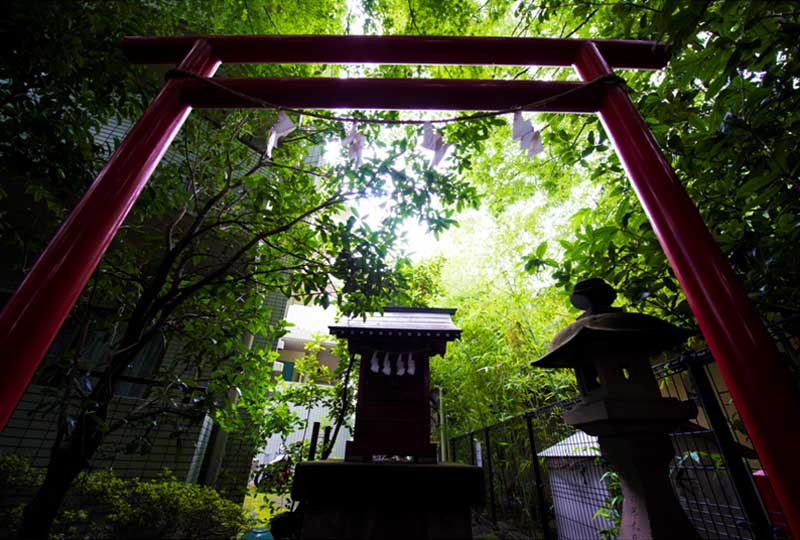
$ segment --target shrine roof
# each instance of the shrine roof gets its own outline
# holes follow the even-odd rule
[[[339,324],[328,326],[331,334],[338,337],[369,336],[410,337],[421,337],[445,339],[449,341],[460,337],[461,330],[454,325],[452,317],[456,309],[427,308],[386,307],[383,314],[378,313],[368,314],[366,318],[356,317],[348,319]]]

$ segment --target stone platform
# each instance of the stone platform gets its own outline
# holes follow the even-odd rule
[[[302,540],[471,540],[470,508],[483,501],[483,476],[480,467],[450,464],[360,463],[334,461],[302,462],[296,467],[292,498],[302,504]]]

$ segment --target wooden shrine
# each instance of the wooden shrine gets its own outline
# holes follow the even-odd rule
[[[447,342],[458,338],[461,332],[452,322],[453,309],[409,308],[392,307],[364,318],[354,318],[330,327],[331,334],[347,341],[350,354],[360,358],[359,383],[353,440],[347,443],[345,461],[300,462],[296,468],[291,497],[300,503],[301,520],[299,538],[305,540],[469,540],[471,536],[471,508],[483,502],[483,472],[478,466],[436,463],[436,448],[431,442],[431,413],[429,375],[429,361],[432,356],[445,353]]]
[[[386,307],[384,313],[346,320],[343,324],[330,326],[330,334],[348,341],[350,353],[360,357],[359,380],[354,439],[347,444],[346,461],[371,461],[375,459],[398,457],[421,463],[435,461],[436,453],[435,446],[431,444],[431,412],[429,398],[429,358],[445,352],[447,342],[457,339],[461,332],[452,321],[453,309]]]

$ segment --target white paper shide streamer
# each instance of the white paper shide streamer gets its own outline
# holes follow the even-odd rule
[[[399,377],[406,376],[413,376],[416,372],[416,363],[412,352],[405,353],[405,352],[394,353],[381,351],[373,351],[370,361],[370,372],[377,374],[382,374],[386,376],[390,376],[395,375]],[[392,361],[396,353],[396,359]],[[392,368],[394,365],[394,373]]]
[[[452,145],[445,143],[441,134],[435,130],[430,122],[426,122],[423,126],[423,139],[421,144],[422,148],[430,150],[434,152],[430,165],[434,169],[444,157],[449,149]]]
[[[349,134],[343,139],[342,144],[348,151],[348,158],[355,161],[355,167],[359,167],[361,163],[363,150],[365,146],[366,140],[362,134],[358,132],[356,124],[354,124]]]
[[[540,153],[544,150],[540,132],[533,127],[531,121],[523,119],[521,112],[514,112],[512,134],[513,140],[519,140],[520,146],[523,150],[527,150],[529,159]]]
[[[513,118],[512,138],[520,142],[520,147],[527,151],[528,159],[541,153],[544,149],[540,131],[534,128],[530,120],[524,119],[521,112],[516,111]],[[452,145],[445,142],[441,132],[435,129],[431,122],[424,122],[423,127],[423,133],[421,147],[434,152],[429,165],[433,168],[437,167],[444,158]],[[272,152],[281,139],[296,129],[295,125],[285,112],[279,110],[277,120],[270,128],[267,140],[265,155],[271,159]],[[342,141],[342,146],[347,148],[348,158],[355,163],[355,168],[361,165],[363,152],[366,145],[366,137],[358,131],[357,123],[353,124],[348,134]],[[407,367],[406,372],[410,371]]]
[[[524,119],[521,112],[517,111],[513,116],[512,139],[519,141],[521,149],[526,150],[529,159],[543,152],[544,148],[540,131],[534,128],[531,121]],[[421,147],[433,152],[430,162],[430,167],[436,168],[444,158],[452,145],[445,142],[441,132],[435,129],[431,122],[424,122]],[[270,128],[267,140],[265,155],[271,159],[272,152],[281,139],[296,129],[295,125],[285,112],[279,110],[277,120]],[[363,152],[366,145],[366,137],[359,132],[357,124],[354,122],[346,137],[342,141],[342,146],[347,148],[348,157],[358,168],[361,164]]]
[[[399,353],[398,355],[396,367],[396,374],[399,376],[403,376],[406,372],[404,363],[402,357],[402,353]]]
[[[296,129],[295,125],[284,111],[279,111],[276,123],[272,125],[269,131],[265,153],[268,158],[272,158],[272,152],[280,138],[284,137]]]
[[[382,373],[387,376],[391,375],[391,366],[389,356],[389,352],[386,352],[383,363],[383,366]]]
[[[377,351],[375,351],[372,356],[370,368],[373,373],[378,373],[380,369],[378,360]]]

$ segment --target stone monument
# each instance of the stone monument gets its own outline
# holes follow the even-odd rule
[[[566,423],[597,437],[601,452],[619,475],[624,499],[620,532],[620,540],[701,540],[681,507],[670,484],[668,468],[675,455],[669,434],[697,414],[696,404],[662,396],[649,362],[651,356],[680,344],[688,338],[688,333],[664,321],[648,315],[624,312],[611,306],[616,296],[615,290],[601,279],[590,279],[577,284],[571,297],[573,305],[585,311],[575,322],[557,334],[552,343],[548,354],[533,363],[536,368],[574,368],[583,400],[563,415]]]

